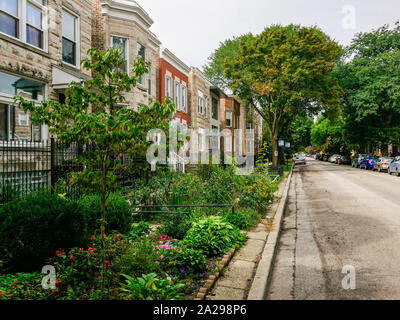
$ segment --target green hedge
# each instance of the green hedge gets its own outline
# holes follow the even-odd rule
[[[77,202],[63,199],[59,197],[48,194],[32,194],[21,200],[15,200],[3,205],[0,209],[0,260],[5,261],[5,266],[14,271],[26,272],[35,271],[40,271],[42,267],[46,264],[46,259],[54,255],[54,252],[59,248],[68,248],[85,245],[87,239],[87,222],[85,216],[82,214],[80,206]]]

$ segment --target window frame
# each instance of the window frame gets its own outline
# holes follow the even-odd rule
[[[233,112],[231,111],[226,111],[225,122],[225,126],[228,128],[232,128],[233,126],[232,120]],[[229,120],[230,122],[229,126],[227,122],[228,120],[228,114],[230,114]]]
[[[176,110],[181,111],[181,107],[180,100],[181,102],[180,96],[181,92],[180,91],[180,83],[176,78],[174,81],[174,102],[176,109]]]
[[[146,47],[139,42],[137,42],[137,57],[139,57],[144,61],[142,62],[146,62]],[[142,88],[146,88],[146,74],[144,74],[138,79],[137,84],[139,84]],[[139,49],[141,46],[144,50],[144,57],[140,56],[139,53]],[[142,79],[143,83],[141,81]]]
[[[75,68],[80,69],[80,61],[81,57],[80,52],[81,48],[80,47],[80,16],[74,12],[67,8],[63,6],[61,12],[63,13],[64,11],[75,18],[75,64],[72,64],[63,60],[63,56],[61,57],[62,63],[71,66]],[[64,38],[69,41],[74,43],[73,41],[63,36],[63,24],[61,27],[61,39],[63,40]],[[61,52],[63,48],[63,46],[62,41],[61,43]]]
[[[11,122],[11,110],[14,104],[14,95],[4,92],[0,92],[0,104],[3,104],[7,106],[6,131],[7,139],[5,140],[0,140],[0,146],[4,142],[9,143],[17,140],[11,140],[10,136]],[[35,100],[30,98],[26,98],[27,101],[31,101],[35,102],[35,105],[40,106],[41,102],[47,100],[48,94],[48,84],[44,82],[38,80],[12,73],[8,72],[0,71],[0,73],[3,73],[29,80],[34,81],[38,83],[43,85],[43,96],[42,100]],[[40,143],[48,139],[48,125],[40,125],[40,131],[41,141],[33,141],[33,126],[30,120],[30,114],[27,120],[30,122],[31,132],[30,131],[31,137],[31,143]],[[15,121],[14,126],[16,125],[17,119],[15,116]],[[16,117],[15,109],[15,105],[13,112]]]
[[[18,16],[15,16],[7,12],[3,11],[5,15],[17,20],[17,38],[11,35],[0,31],[0,33],[15,40],[23,43],[34,48],[42,51],[48,53],[48,1],[45,1],[44,5],[34,0],[17,0],[18,10]],[[41,48],[27,42],[27,28],[28,24],[27,19],[27,6],[28,4],[40,10],[42,14],[42,29],[40,30],[42,33],[42,39],[43,47]],[[36,29],[36,27],[28,25]]]
[[[130,75],[129,60],[129,38],[127,37],[122,36],[114,34],[111,34],[111,47],[114,47],[113,39],[116,38],[118,38],[126,40],[125,45],[125,49],[124,47],[125,52],[126,64],[126,71],[123,72],[125,72],[129,75]]]
[[[204,96],[202,92],[200,91],[198,91],[198,113],[202,115],[204,111]]]
[[[186,113],[187,113],[187,89],[186,85],[182,84],[181,83],[180,89],[181,101],[182,111]]]
[[[167,74],[165,74],[165,97],[167,97],[171,99],[173,99],[172,84],[172,77]],[[169,86],[167,79],[169,79]]]

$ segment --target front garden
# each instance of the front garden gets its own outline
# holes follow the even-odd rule
[[[145,178],[137,180],[135,187],[120,189],[109,197],[106,209],[104,242],[100,230],[101,210],[101,197],[90,192],[78,200],[69,199],[68,195],[32,194],[24,199],[7,203],[0,208],[0,259],[3,263],[0,278],[0,299],[64,300],[111,299],[153,300],[192,299],[207,276],[218,268],[217,260],[234,246],[242,246],[246,241],[246,230],[250,230],[259,223],[259,219],[265,217],[267,208],[273,198],[278,183],[272,183],[267,171],[261,168],[249,176],[235,175],[235,165],[225,168],[215,165],[201,165],[197,172],[184,174],[167,171],[161,171],[147,183]],[[232,204],[235,208],[177,208],[175,213],[137,213],[136,206],[153,205],[201,205],[206,204]],[[44,265],[54,266],[56,271],[55,288],[43,289],[42,280],[46,275],[40,273]],[[102,254],[105,250],[105,272],[102,273]],[[168,208],[157,207],[151,210],[166,212]]]

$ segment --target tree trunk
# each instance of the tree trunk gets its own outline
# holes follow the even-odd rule
[[[278,166],[279,162],[279,151],[278,142],[278,138],[276,135],[272,135],[271,133],[272,154],[272,165],[274,166]]]

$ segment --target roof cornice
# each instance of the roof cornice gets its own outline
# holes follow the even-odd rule
[[[181,72],[187,76],[189,76],[190,68],[169,50],[167,48],[163,47],[160,52],[160,58],[161,58],[170,64]]]
[[[130,20],[134,21],[146,29],[149,29],[154,22],[143,8],[138,5],[136,1],[130,0],[100,0],[100,4],[102,5],[102,14],[115,18]]]

